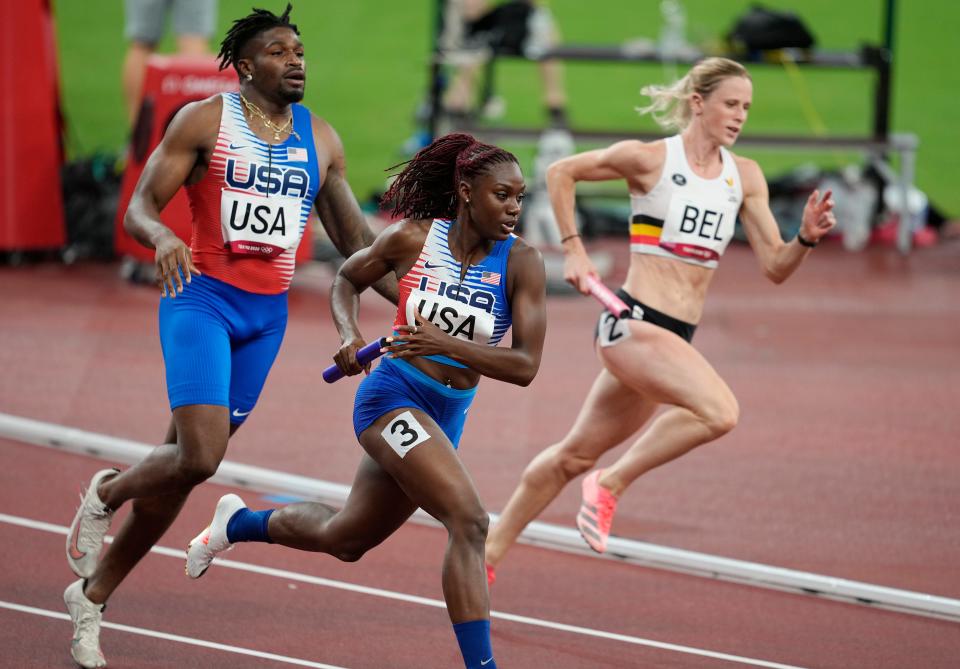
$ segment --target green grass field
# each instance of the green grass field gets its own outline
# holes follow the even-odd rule
[[[413,114],[427,91],[427,65],[434,0],[326,2],[299,0],[293,15],[301,30],[309,61],[306,104],[336,127],[346,145],[350,180],[359,198],[382,186],[385,168],[403,157],[399,147],[414,130]],[[960,193],[950,177],[960,139],[954,104],[960,87],[960,68],[950,67],[960,6],[947,0],[900,1],[896,20],[893,131],[916,133],[920,138],[917,183],[947,214],[960,217]],[[70,133],[68,144],[71,155],[83,155],[98,150],[118,150],[126,143],[126,132],[119,80],[124,51],[122,2],[81,3],[55,0],[64,107]],[[799,100],[804,88],[830,134],[869,133],[873,78],[867,71],[803,71],[800,86],[780,67],[754,66],[755,98],[747,132],[813,133]],[[646,101],[637,94],[643,84],[662,81],[666,74],[661,66],[577,63],[566,66],[571,122],[581,127],[652,129],[651,121],[637,117],[632,109]],[[550,3],[567,43],[615,44],[635,38],[656,39],[661,23],[658,2],[554,0]],[[799,12],[824,49],[855,50],[863,43],[881,41],[883,0],[810,0],[806,2],[768,0],[764,5]],[[506,122],[529,124],[544,122],[536,67],[522,62],[504,62],[498,69],[498,92],[507,102]],[[689,39],[699,44],[721,37],[751,1],[686,0]],[[767,151],[743,152],[758,159],[770,177],[798,163],[813,161],[826,166],[860,161],[856,154]],[[282,9],[280,0],[221,0],[217,42],[232,19],[248,12],[251,5]],[[529,155],[529,149],[517,146],[519,155]]]

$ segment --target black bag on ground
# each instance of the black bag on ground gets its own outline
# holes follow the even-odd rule
[[[67,243],[62,255],[64,262],[70,263],[82,260],[108,260],[114,258],[114,224],[118,205],[121,177],[116,168],[116,155],[103,153],[69,162],[62,167],[61,173]]]
[[[726,38],[736,52],[747,52],[788,48],[808,49],[814,46],[816,40],[797,14],[764,8],[759,5],[754,5],[738,19]]]

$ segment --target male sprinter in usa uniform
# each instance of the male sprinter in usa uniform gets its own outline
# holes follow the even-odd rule
[[[72,656],[83,667],[106,666],[98,639],[104,602],[173,522],[192,488],[214,474],[226,451],[228,440],[253,410],[283,337],[287,319],[287,291],[294,271],[295,253],[313,205],[332,241],[345,257],[371,243],[374,238],[345,179],[343,148],[334,128],[301,105],[305,83],[304,50],[288,6],[281,16],[260,9],[235,22],[221,44],[221,67],[234,66],[240,79],[240,92],[217,95],[180,110],[148,162],[125,215],[125,228],[143,245],[156,250],[156,268],[161,290],[159,323],[172,419],[164,444],[127,471],[103,470],[95,474],[74,520],[67,542],[67,561],[80,579],[66,589],[64,598],[74,624]],[[194,219],[189,248],[161,221],[158,214],[182,185],[186,187]],[[101,558],[99,554],[114,511],[132,499],[134,508]],[[396,302],[396,286],[387,284],[381,291]]]
[[[764,274],[776,284],[790,277],[822,237],[836,224],[830,192],[810,194],[796,239],[784,242],[770,208],[766,181],[757,163],[729,152],[744,125],[752,102],[752,81],[742,65],[724,58],[707,58],[671,86],[644,88],[654,103],[646,109],[665,127],[681,131],[675,136],[647,144],[632,140],[562,159],[549,168],[547,183],[566,255],[565,278],[583,293],[594,270],[572,220],[575,182],[625,179],[631,197],[631,263],[620,296],[633,310],[632,318],[620,320],[608,312],[601,313],[597,335],[597,352],[603,366],[571,430],[562,441],[543,450],[530,464],[487,541],[488,579],[493,580],[493,570],[525,526],[555,498],[570,479],[590,469],[600,456],[638,431],[662,404],[667,406],[618,461],[606,469],[593,471],[584,479],[577,525],[586,543],[597,552],[605,552],[617,499],[631,482],[643,474],[729,432],[737,423],[739,406],[730,388],[691,343],[714,271],[732,236],[738,214]]]
[[[530,383],[539,369],[545,330],[545,275],[541,254],[513,234],[525,188],[516,157],[500,148],[480,143],[464,133],[439,137],[411,160],[384,197],[404,219],[383,231],[374,244],[351,257],[340,269],[332,291],[332,312],[344,344],[334,359],[346,374],[361,372],[355,353],[365,344],[357,323],[359,293],[387,274],[399,277],[400,300],[389,354],[358,387],[354,410],[354,429],[365,452],[345,507],[338,513],[318,503],[293,504],[276,510],[249,511],[237,495],[225,495],[217,505],[212,524],[189,544],[186,573],[196,579],[208,568],[215,555],[242,541],[267,541],[303,550],[324,552],[346,561],[354,561],[392,535],[419,506],[443,524],[449,537],[443,565],[442,584],[449,615],[467,669],[496,669],[490,638],[489,603],[483,556],[488,517],[470,478],[456,452],[468,410],[482,376],[524,386]],[[512,326],[511,347],[496,346]]]

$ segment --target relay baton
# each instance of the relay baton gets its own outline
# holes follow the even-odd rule
[[[382,354],[381,349],[387,346],[386,338],[381,337],[357,351],[356,356],[357,361],[364,367]],[[323,379],[328,383],[332,383],[344,377],[344,374],[335,363],[325,369],[322,373]]]
[[[588,275],[586,281],[590,294],[596,299],[610,312],[620,318],[625,318],[629,316],[631,312],[630,308],[615,294],[593,275]]]

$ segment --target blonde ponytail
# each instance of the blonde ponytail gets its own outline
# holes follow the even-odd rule
[[[645,107],[637,107],[637,112],[642,115],[649,113],[657,124],[668,131],[681,130],[689,123],[691,114],[688,102],[692,90],[690,73],[669,85],[647,85],[640,90],[641,94],[651,99],[651,104]]]
[[[721,81],[729,77],[738,76],[751,79],[745,67],[736,61],[719,57],[710,57],[699,62],[682,78],[670,85],[645,85],[640,92],[651,99],[651,104],[645,107],[638,107],[636,111],[642,115],[649,113],[657,124],[669,131],[681,131],[689,125],[692,115],[690,104],[690,98],[695,91],[705,100],[717,87]]]

